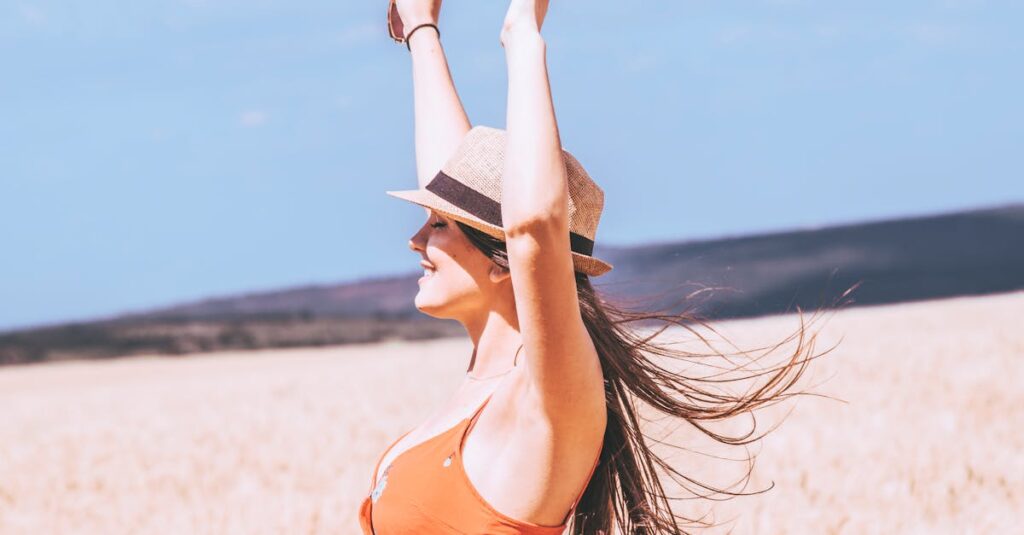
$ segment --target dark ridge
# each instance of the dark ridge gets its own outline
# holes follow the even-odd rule
[[[728,238],[620,247],[597,246],[595,254],[616,266],[609,274],[593,281],[610,299],[626,304],[677,311],[687,306],[710,319],[765,315],[830,307],[845,290],[856,285],[850,304],[881,304],[956,296],[996,293],[1024,289],[1024,203],[1001,207],[929,216]],[[182,354],[230,349],[252,349],[377,342],[386,339],[424,339],[465,334],[458,322],[432,319],[418,312],[413,305],[419,273],[214,298],[105,319],[25,329],[0,334],[0,365],[80,358],[102,358],[143,354]],[[707,288],[698,298],[683,300],[688,293]]]

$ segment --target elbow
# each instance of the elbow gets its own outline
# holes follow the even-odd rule
[[[528,210],[512,210],[504,209],[503,214],[503,227],[507,238],[512,238],[518,236],[541,235],[555,232],[568,231],[568,204],[565,197],[558,197],[549,201],[540,201],[535,198]]]
[[[551,210],[516,218],[503,226],[507,241],[522,237],[536,237],[559,234],[564,229],[568,229],[568,215],[565,211]]]

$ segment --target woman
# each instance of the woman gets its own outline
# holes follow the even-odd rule
[[[726,437],[709,432],[700,422],[742,413],[783,397],[807,364],[809,344],[802,343],[784,365],[771,370],[765,388],[733,397],[710,388],[711,380],[685,378],[667,371],[645,353],[678,358],[693,355],[658,346],[625,328],[629,322],[656,319],[679,325],[688,318],[622,311],[601,300],[588,279],[612,268],[591,254],[604,196],[572,155],[562,150],[550,95],[541,27],[549,3],[545,0],[511,0],[500,35],[508,66],[507,131],[471,126],[450,77],[437,26],[441,0],[391,0],[388,29],[409,48],[413,65],[416,161],[420,189],[388,193],[426,207],[428,219],[408,243],[422,258],[424,272],[414,304],[427,315],[461,321],[475,345],[466,377],[449,402],[424,423],[399,438],[381,456],[360,513],[364,533],[505,533],[528,534],[609,533],[615,523],[623,533],[678,533],[682,531],[654,474],[657,467],[690,481],[651,452],[643,438],[631,399],[638,399],[670,415],[683,418],[720,441],[742,445],[757,436]]]

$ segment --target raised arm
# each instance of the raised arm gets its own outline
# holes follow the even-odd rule
[[[437,33],[431,28],[422,28],[414,33],[408,42],[412,58],[414,94],[415,132],[415,148],[419,186],[424,187],[436,174],[454,151],[471,127],[469,120],[459,98]],[[404,31],[408,32],[422,23],[438,23],[442,0],[396,0]]]
[[[570,248],[567,175],[552,102],[545,57],[546,45],[539,32],[548,4],[547,0],[512,0],[501,35],[508,66],[507,141],[503,179],[502,213],[513,288],[529,377],[538,407],[557,428],[567,429],[596,424],[594,414],[604,415],[603,384],[599,359],[581,316]]]

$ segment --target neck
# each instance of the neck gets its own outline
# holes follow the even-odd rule
[[[523,359],[523,354],[519,347],[522,341],[515,312],[504,312],[496,310],[490,310],[485,316],[474,322],[468,322],[464,324],[474,344],[474,352],[467,372],[478,378],[487,377],[508,371],[514,366],[517,350],[519,350],[519,358]]]

